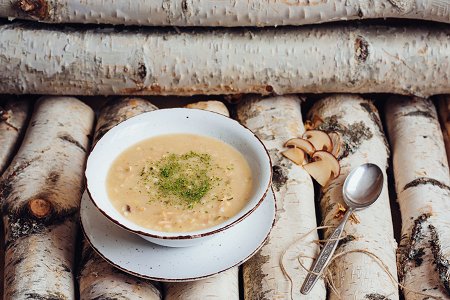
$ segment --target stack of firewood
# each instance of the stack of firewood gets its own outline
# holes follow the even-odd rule
[[[450,15],[450,0],[127,0],[62,0],[0,0],[0,95],[0,185],[4,229],[2,255],[3,299],[248,299],[431,299],[450,299],[450,120],[450,78]],[[273,164],[273,187],[277,202],[277,215],[274,228],[262,249],[239,269],[235,267],[213,277],[193,282],[163,283],[138,278],[115,268],[102,259],[79,235],[79,211],[86,159],[92,145],[115,125],[131,117],[158,108],[148,99],[129,97],[136,96],[174,96],[213,95],[230,103],[211,101],[194,103],[189,106],[213,111],[233,116],[256,133],[268,148]],[[331,264],[308,296],[299,291],[313,259],[320,250],[320,239],[326,238],[338,223],[343,207],[342,184],[351,169],[365,162],[375,163],[385,171],[385,187],[375,205],[357,213],[358,222],[349,223]],[[338,133],[340,175],[319,188],[304,169],[282,156],[283,145],[290,138],[302,136],[306,128]],[[115,96],[129,96],[108,101],[99,111],[90,96]],[[28,100],[24,94],[47,95],[34,102]],[[402,224],[396,240],[394,224]],[[198,98],[192,97],[181,102],[194,102]],[[323,233],[316,229],[322,225],[326,227]],[[82,101],[67,95],[79,95]]]

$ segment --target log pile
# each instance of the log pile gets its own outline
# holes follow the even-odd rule
[[[239,0],[210,1],[206,0],[89,0],[0,0],[0,201],[4,226],[0,251],[0,291],[5,299],[262,299],[450,299],[450,233],[448,229],[450,204],[450,0],[285,0],[281,1]],[[261,250],[240,266],[199,281],[163,283],[137,277],[111,266],[83,239],[79,229],[80,200],[84,187],[83,174],[89,149],[111,128],[136,115],[157,109],[157,106],[198,108],[231,116],[253,131],[268,149],[273,165],[273,189],[277,202],[277,213],[273,229]],[[315,257],[345,211],[342,195],[342,183],[353,168],[365,162],[376,163],[384,172],[384,188],[378,200],[373,206],[357,213],[347,225],[330,264],[309,295],[301,295],[300,288]],[[317,130],[330,134],[340,172],[325,182],[314,180],[300,162],[291,161],[284,153],[286,140],[303,137],[306,130]],[[42,95],[37,101],[32,101],[31,94]]]

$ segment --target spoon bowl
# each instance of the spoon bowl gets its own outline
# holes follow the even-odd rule
[[[359,210],[367,207],[373,204],[378,199],[383,187],[383,174],[380,168],[376,164],[368,163],[360,166],[350,172],[345,181],[343,187],[343,197],[346,204],[351,208],[355,210]]]

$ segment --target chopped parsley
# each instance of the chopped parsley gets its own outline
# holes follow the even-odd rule
[[[177,198],[181,204],[184,204],[191,208],[203,198],[216,184],[220,186],[220,178],[211,176],[211,169],[219,167],[211,162],[211,155],[204,153],[200,153],[191,151],[184,154],[169,154],[155,162],[151,162],[143,168],[140,174],[141,178],[144,183],[153,185],[158,191],[158,197],[169,198],[176,202]],[[167,203],[170,201],[166,200],[163,202]],[[171,203],[175,205],[180,203]]]

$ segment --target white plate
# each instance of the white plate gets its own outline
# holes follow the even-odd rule
[[[187,281],[201,279],[219,273],[244,262],[260,249],[266,240],[273,225],[276,207],[273,192],[270,191],[257,209],[249,216],[229,229],[222,232],[215,237],[200,244],[192,247],[176,248],[166,247],[153,244],[109,221],[94,205],[86,192],[82,197],[80,213],[82,228],[87,239],[93,247],[103,258],[116,267],[124,271],[140,277],[162,281]]]

